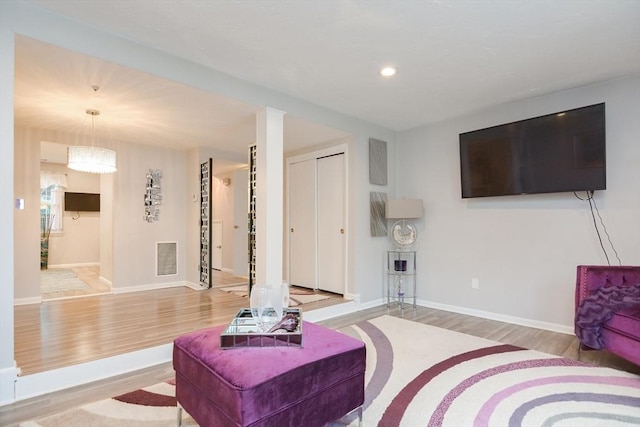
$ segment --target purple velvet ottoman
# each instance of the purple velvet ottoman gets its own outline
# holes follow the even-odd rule
[[[201,427],[246,426],[321,426],[338,419],[358,408],[360,417],[364,399],[365,346],[362,342],[338,332],[309,322],[303,322],[303,348],[287,347],[261,347],[225,349],[220,349],[220,333],[225,329],[224,325],[187,334],[174,339],[173,364],[176,374],[176,397],[179,405],[187,411]]]

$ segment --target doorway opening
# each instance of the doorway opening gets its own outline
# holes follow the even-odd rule
[[[68,146],[64,144],[42,141],[40,145],[40,293],[42,300],[49,300],[111,293],[111,287],[100,279],[100,241],[101,219],[100,210],[106,208],[98,203],[79,203],[78,196],[101,200],[101,175],[79,172],[68,168],[66,164],[66,151]]]

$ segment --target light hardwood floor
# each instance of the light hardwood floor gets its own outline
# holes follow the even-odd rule
[[[61,299],[47,300],[40,304],[14,306],[15,338],[15,359],[23,375],[27,375],[108,357],[172,342],[178,335],[191,331],[225,323],[241,308],[248,306],[248,299],[217,289],[221,287],[246,282],[245,278],[218,271],[213,273],[213,289],[195,290],[185,287],[179,287],[133,293],[91,295],[80,298],[76,295]],[[305,311],[344,302],[343,297],[324,292],[317,292],[329,296],[327,300],[302,305]]]
[[[98,295],[111,293],[111,289],[109,285],[104,283],[100,280],[99,273],[100,273],[99,266],[84,266],[71,268],[78,278],[87,284],[89,288],[85,290],[72,290],[57,292],[43,292],[41,295],[42,299],[47,301],[51,300]],[[53,267],[52,270],[56,270]]]
[[[172,341],[173,337],[185,332],[227,322],[238,309],[246,305],[246,299],[214,289],[207,291],[195,291],[176,289],[145,292],[143,298],[131,294],[103,296],[43,303],[39,310],[16,307],[16,359],[20,367],[31,366],[34,373],[43,368],[81,362]],[[332,328],[338,328],[386,314],[477,336],[504,343],[516,345],[574,359],[578,359],[578,340],[573,336],[525,327],[427,308],[407,309],[402,313],[395,307],[381,306],[325,321],[320,323]],[[125,375],[0,407],[0,426],[10,425],[61,411],[159,382],[173,375],[171,364],[167,363]],[[582,352],[580,360],[640,374],[640,368],[606,352]],[[340,303],[340,298],[314,303],[315,307]],[[100,317],[100,322],[92,324],[91,317]],[[33,340],[30,351],[26,349]],[[38,324],[28,326],[29,321]]]
[[[100,280],[100,266],[83,266],[81,267],[75,267],[71,268],[78,278],[88,285],[89,288],[85,290],[70,290],[58,292],[43,292],[41,295],[42,299],[47,301],[99,295],[112,293],[109,285]],[[238,276],[217,270],[213,270],[211,275],[212,279],[212,287],[216,288],[244,283],[248,283],[247,277]]]

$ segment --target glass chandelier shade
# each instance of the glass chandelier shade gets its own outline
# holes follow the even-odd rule
[[[98,173],[112,173],[116,171],[116,154],[113,150],[91,146],[70,146],[68,149],[68,167],[81,172]]]
[[[91,137],[92,145],[76,145],[68,147],[68,167],[76,171],[101,174],[106,173],[112,173],[116,171],[116,152],[109,149],[98,147],[95,143],[95,135],[96,119],[100,111],[92,109],[87,109],[86,112],[91,118]]]

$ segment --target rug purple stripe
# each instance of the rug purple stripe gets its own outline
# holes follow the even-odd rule
[[[498,345],[479,349],[456,355],[440,362],[432,366],[423,372],[405,386],[395,397],[385,411],[377,427],[388,427],[398,426],[408,407],[411,402],[424,386],[441,373],[461,363],[489,355],[522,350],[522,348],[509,345]]]
[[[512,395],[533,387],[552,384],[582,383],[599,384],[629,387],[640,389],[640,379],[627,377],[607,377],[587,375],[564,375],[560,376],[552,376],[525,381],[506,388],[496,393],[488,400],[483,405],[479,411],[474,421],[474,427],[487,427],[493,413],[500,402]]]
[[[509,421],[509,427],[517,426],[521,426],[523,420],[527,413],[535,407],[551,403],[571,401],[574,402],[594,402],[611,404],[629,406],[635,408],[640,408],[640,398],[595,393],[564,393],[560,394],[546,396],[533,400],[522,405],[514,411]]]
[[[394,357],[393,348],[389,340],[381,330],[368,321],[364,321],[357,324],[370,338],[376,350],[376,366],[371,378],[366,387],[365,394],[365,401],[362,409],[368,408],[373,400],[379,395],[391,376]]]
[[[556,366],[589,366],[584,363],[562,358],[552,358],[548,359],[535,359],[516,362],[498,366],[481,372],[466,379],[452,389],[442,400],[434,412],[428,424],[429,427],[436,427],[442,425],[445,414],[455,399],[470,387],[482,380],[498,374],[517,370],[541,367]]]
[[[144,406],[167,407],[177,407],[177,402],[175,397],[146,391],[141,389],[115,397],[112,399],[127,403]]]
[[[355,325],[364,331],[371,341],[376,353],[376,366],[370,380],[366,386],[365,393],[365,400],[363,404],[363,411],[369,407],[375,398],[379,395],[391,376],[393,365],[394,355],[392,346],[389,340],[381,330],[371,323],[367,321],[363,321]],[[347,425],[352,423],[357,417],[356,413],[351,413],[332,425]]]

